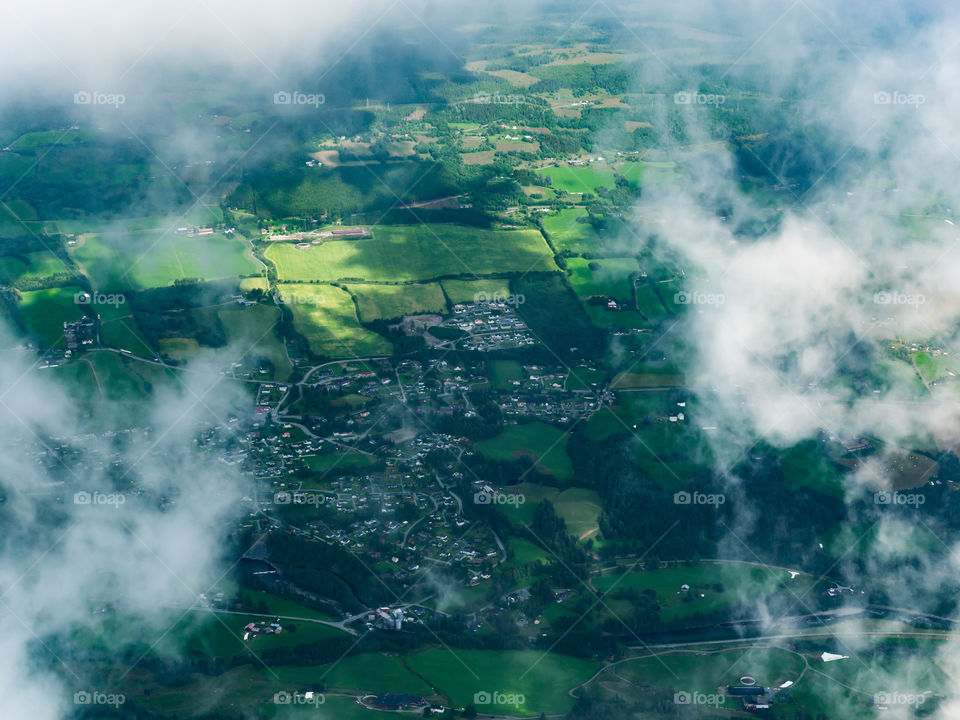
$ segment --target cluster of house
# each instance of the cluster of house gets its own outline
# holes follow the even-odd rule
[[[493,301],[454,305],[454,316],[443,322],[440,326],[458,329],[468,335],[455,342],[459,349],[484,352],[528,346],[537,343],[526,324],[507,302],[498,300]]]
[[[244,628],[243,640],[247,641],[260,635],[280,634],[283,629],[277,620],[270,623],[258,623],[252,622],[247,624]]]
[[[100,315],[95,318],[85,316],[78,320],[63,323],[63,333],[66,343],[68,357],[80,349],[99,344]]]

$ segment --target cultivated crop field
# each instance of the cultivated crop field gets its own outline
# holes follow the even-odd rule
[[[360,325],[352,297],[343,289],[329,285],[287,284],[280,287],[281,300],[291,309],[295,330],[306,338],[312,352],[318,355],[334,358],[387,354],[391,351],[391,344],[385,339]]]
[[[445,224],[378,227],[373,228],[373,239],[331,241],[302,250],[288,243],[275,243],[266,250],[265,257],[276,265],[281,282],[356,280],[378,282],[397,282],[427,280],[445,276],[471,276],[497,273],[539,271],[550,272],[558,270],[549,247],[536,230],[494,230]]]

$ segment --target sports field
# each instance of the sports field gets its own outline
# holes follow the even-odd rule
[[[333,358],[345,358],[374,355],[389,354],[392,346],[386,339],[360,325],[353,300],[349,293],[340,288],[328,285],[296,284],[280,285],[281,300],[291,309],[295,330],[306,338],[312,352],[321,356]]]
[[[289,243],[275,243],[266,250],[265,257],[276,265],[281,282],[350,280],[380,282],[397,282],[427,280],[445,276],[463,275],[467,277],[496,273],[558,270],[549,248],[538,231],[532,230],[497,230],[443,224],[375,227],[371,239],[329,241],[302,250]]]

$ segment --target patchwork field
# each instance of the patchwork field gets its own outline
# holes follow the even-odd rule
[[[318,355],[334,358],[387,354],[391,351],[391,344],[384,338],[360,326],[353,300],[349,293],[337,287],[327,285],[287,284],[280,287],[281,300],[291,309],[295,330],[306,338],[312,352]]]
[[[549,247],[536,230],[496,230],[441,224],[409,226],[379,226],[373,229],[373,239],[331,241],[302,250],[288,243],[275,243],[267,249],[265,256],[276,265],[281,282],[348,280],[382,282],[399,282],[435,279],[439,277],[462,275],[470,276],[498,273],[558,270]]]

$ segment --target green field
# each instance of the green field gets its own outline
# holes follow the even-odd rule
[[[326,285],[298,284],[280,285],[281,300],[291,309],[295,330],[307,339],[312,353],[329,358],[345,358],[389,354],[392,346],[387,340],[360,325],[353,300],[349,293],[337,287]]]
[[[535,651],[507,651],[430,649],[410,655],[407,660],[412,669],[425,677],[453,700],[459,708],[473,701],[476,693],[481,692],[523,695],[525,702],[518,707],[493,703],[477,707],[479,711],[527,715],[565,713],[573,705],[573,699],[566,693],[569,689],[588,678],[599,668],[599,664],[593,661],[555,654],[546,654]]]
[[[598,522],[602,509],[602,501],[598,493],[594,490],[582,488],[567,488],[558,494],[553,500],[556,513],[563,518],[570,534],[579,539],[585,540],[595,535],[598,529]]]
[[[66,341],[63,335],[63,322],[79,320],[84,314],[75,301],[75,295],[80,292],[80,287],[70,286],[23,292],[19,308],[19,313],[29,334],[39,342],[40,346],[44,349],[66,347]]]
[[[638,591],[653,590],[661,607],[661,618],[667,622],[698,613],[710,613],[735,606],[740,602],[756,601],[772,593],[781,592],[788,601],[796,596],[803,597],[813,581],[809,575],[801,575],[791,580],[788,571],[741,564],[704,564],[690,566],[604,575],[593,579],[592,584],[598,591],[607,593],[625,589]],[[681,592],[681,585],[690,585],[690,592]]]
[[[501,390],[512,390],[514,387],[513,382],[522,380],[524,376],[522,365],[519,361],[511,360],[494,360],[489,362],[489,372],[491,383],[494,389]]]
[[[532,521],[538,504],[546,499],[552,502],[557,515],[565,520],[569,534],[575,537],[591,536],[595,534],[602,507],[601,499],[595,491],[584,488],[571,487],[561,491],[556,488],[541,484],[525,482],[519,485],[503,488],[504,493],[522,495],[526,501],[522,504],[500,506],[503,513],[513,525],[528,524]]]
[[[549,236],[553,245],[558,252],[566,251],[574,254],[591,253],[597,252],[603,245],[593,226],[586,222],[578,222],[588,216],[586,209],[578,207],[563,209],[557,214],[545,215],[542,220],[543,227]]]
[[[280,310],[272,305],[259,304],[252,306],[231,308],[220,310],[218,314],[228,341],[245,357],[263,357],[271,363],[274,369],[273,379],[283,382],[289,378],[293,369],[282,343],[277,334],[277,328],[281,315]]]
[[[552,182],[550,186],[556,189],[565,191],[572,194],[595,194],[598,187],[614,188],[614,174],[608,167],[592,165],[594,166],[574,167],[570,166],[545,168],[538,171],[540,175],[550,178]]]
[[[445,224],[409,226],[376,226],[371,239],[329,241],[303,250],[287,243],[274,243],[266,250],[265,257],[276,265],[279,278],[284,282],[349,280],[383,282],[430,280],[440,277],[461,275],[470,276],[508,272],[557,271],[552,253],[540,234],[534,230],[494,230]]]
[[[477,450],[487,457],[494,460],[530,460],[539,472],[564,480],[572,475],[572,464],[566,452],[564,433],[549,425],[539,422],[507,426],[496,436],[476,443]]]
[[[408,314],[427,313],[444,313],[446,309],[446,301],[439,283],[388,285],[349,285],[348,290],[356,297],[361,319],[365,322],[369,322],[380,319],[396,319]]]
[[[218,234],[200,237],[188,237],[157,229],[123,231],[118,230],[102,235],[85,235],[71,251],[74,258],[83,269],[95,288],[102,291],[109,290],[139,289],[166,286],[184,278],[217,279],[258,273],[261,269],[243,241]]]
[[[489,279],[467,280],[446,279],[440,283],[451,303],[456,304],[474,303],[479,299],[490,299],[499,297],[506,298],[511,294],[508,280],[493,278]]]
[[[635,258],[608,258],[587,260],[582,258],[568,258],[567,263],[570,282],[575,292],[582,298],[588,298],[592,296],[602,296],[612,298],[622,302],[631,302],[633,295],[634,276],[639,275],[639,269]]]
[[[128,350],[136,355],[149,357],[153,355],[153,350],[143,336],[135,318],[130,312],[130,304],[125,302],[121,304],[100,304],[96,306],[96,311],[101,317],[102,322],[101,333],[101,344],[106,347]]]
[[[785,649],[756,647],[695,652],[679,650],[666,652],[654,657],[636,659],[623,662],[601,674],[594,683],[612,692],[619,690],[627,694],[642,693],[662,694],[666,702],[672,702],[672,693],[677,690],[708,695],[715,695],[719,686],[738,684],[741,677],[752,676],[761,687],[778,686],[788,681],[797,682],[804,670],[804,659],[798,654]],[[725,715],[740,708],[734,698],[724,697],[720,707]]]
[[[317,642],[336,637],[348,637],[345,633],[335,628],[320,624],[308,622],[281,621],[288,629],[291,624],[295,627],[294,633],[287,630],[277,635],[262,635],[243,641],[243,629],[246,624],[252,622],[258,623],[269,622],[269,619],[256,616],[204,613],[195,613],[182,620],[175,629],[176,636],[189,638],[187,643],[188,649],[201,656],[227,658],[254,653],[273,648],[294,646]]]
[[[374,693],[387,692],[429,695],[432,691],[429,685],[405,668],[399,656],[364,653],[347,657],[337,663],[324,666],[304,668],[278,668],[277,672],[282,681],[296,684],[325,683],[329,687]]]
[[[17,255],[11,255],[0,257],[0,284],[12,284],[18,281],[35,281],[69,272],[64,262],[52,252],[44,250]]]

